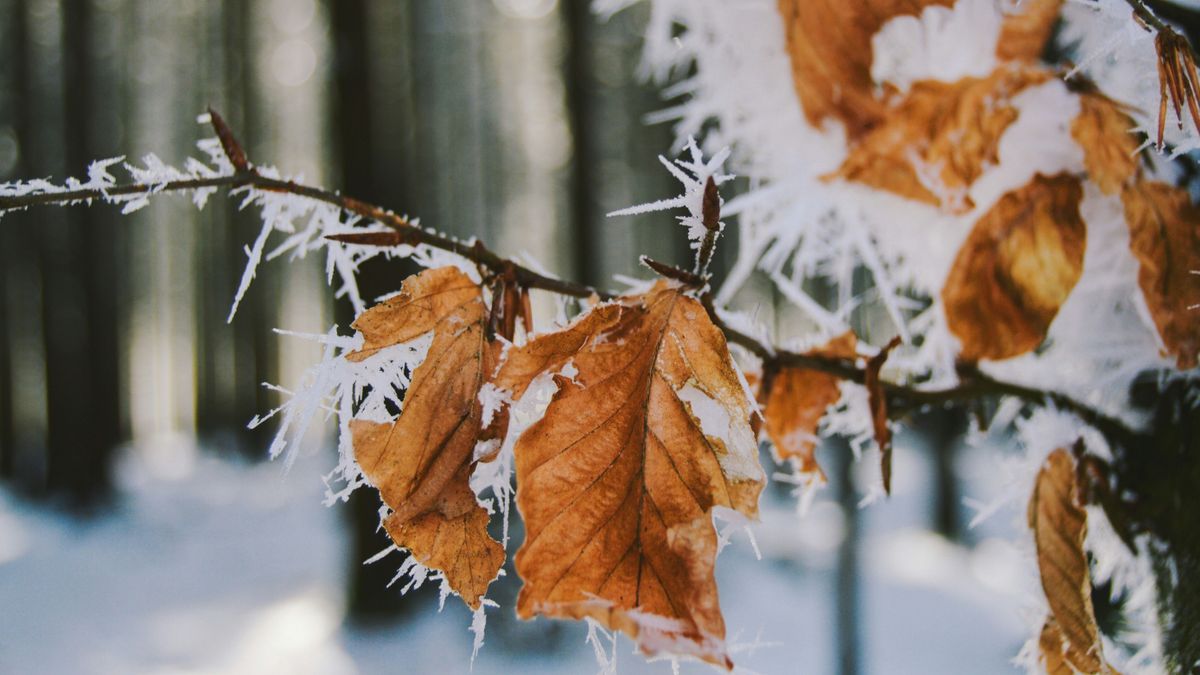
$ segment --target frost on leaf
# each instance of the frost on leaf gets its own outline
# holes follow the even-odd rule
[[[634,637],[643,652],[688,655],[731,668],[724,641],[725,629],[713,576],[718,539],[711,520],[714,507],[729,507],[748,517],[757,517],[757,502],[764,480],[751,423],[752,409],[720,331],[712,324],[700,303],[663,280],[646,292],[597,306],[561,331],[540,336],[524,346],[511,349],[496,383],[519,396],[532,377],[573,364],[574,377],[555,376],[558,388],[543,418],[524,433],[515,446],[518,506],[526,525],[526,539],[515,557],[517,571],[525,583],[518,598],[517,614],[593,620]]]
[[[1002,196],[993,207],[982,216],[958,252],[941,293],[949,328],[962,344],[960,358],[969,361],[1009,358],[1032,350],[1043,341],[1051,322],[1081,276],[1087,232],[1079,212],[1082,190],[1079,178],[1064,174],[1050,177],[1038,174],[1027,185]]]
[[[1200,342],[1200,288],[1200,225],[1200,208],[1193,204],[1187,191],[1159,182],[1141,182],[1128,187],[1122,192],[1125,214],[1130,233],[1130,246],[1139,264],[1139,284],[1164,345],[1176,357],[1178,368],[1196,368]]]
[[[784,367],[771,375],[759,396],[764,408],[764,427],[774,447],[776,462],[793,461],[799,473],[815,475],[822,484],[826,478],[815,457],[818,426],[828,407],[837,403],[840,397],[839,378],[829,373],[798,367]],[[809,355],[853,360],[856,356],[856,338],[852,332],[848,332],[809,352]]]
[[[433,337],[425,361],[415,369],[398,418],[387,425],[359,419],[351,422],[355,459],[391,511],[383,523],[396,546],[407,548],[421,565],[441,571],[452,589],[474,609],[506,559],[503,548],[487,534],[488,514],[469,487],[474,449],[478,440],[502,437],[507,416],[497,413],[488,428],[483,428],[479,391],[497,363],[500,346],[487,340],[486,325],[488,314],[480,287],[456,268],[446,267],[425,271],[406,280],[399,294],[362,314],[353,324],[365,337],[362,349],[346,357],[358,361],[385,347],[408,342],[432,331]]]
[[[1051,37],[1065,0],[1023,0],[1002,22],[996,50],[997,57],[1002,60],[1035,60],[1039,59]]]
[[[870,73],[873,57],[872,36],[891,18],[904,15],[918,15],[925,7],[933,5],[952,6],[955,0],[779,0],[779,10],[783,17],[795,88],[809,122],[818,128],[829,117],[844,121],[849,137],[857,137],[885,116],[884,104],[876,96],[876,88]]]
[[[987,165],[997,163],[999,142],[1004,132],[1018,118],[1018,111],[1012,102],[1013,97],[1030,87],[1048,81],[1048,71],[1027,66],[1003,66],[985,78],[968,77],[952,83],[929,80],[915,83],[907,94],[893,101],[887,111],[887,119],[871,131],[853,148],[834,176],[863,184],[955,212],[969,210],[972,204],[966,193]]]
[[[1098,92],[1085,92],[1080,95],[1080,112],[1071,125],[1071,135],[1083,151],[1085,167],[1090,178],[1107,194],[1116,194],[1133,178],[1137,170],[1140,142],[1133,133],[1137,125],[1123,106]]]
[[[1087,558],[1083,547],[1087,531],[1087,513],[1082,506],[1075,461],[1068,449],[1060,448],[1050,454],[1038,474],[1027,514],[1029,526],[1033,530],[1042,585],[1051,613],[1040,639],[1044,662],[1058,669],[1049,672],[1070,672],[1057,663],[1060,657],[1076,671],[1089,674],[1114,672],[1104,659],[1101,640],[1091,600],[1091,581]]]

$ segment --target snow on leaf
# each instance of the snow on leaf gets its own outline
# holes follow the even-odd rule
[[[797,367],[784,367],[770,376],[759,396],[764,409],[764,427],[774,447],[774,456],[777,462],[793,462],[799,474],[813,474],[821,484],[827,480],[815,457],[818,426],[827,409],[841,398],[839,378],[824,372]],[[852,332],[846,332],[807,354],[849,359],[856,357],[856,338]]]
[[[1083,193],[1079,179],[1065,174],[1049,177],[1038,174],[1025,186],[1004,195],[979,220],[958,253],[941,293],[949,328],[962,343],[960,357],[968,361],[1009,358],[1032,350],[1042,342],[1055,315],[1081,276],[1087,231],[1078,210]]]
[[[1080,94],[1080,113],[1071,124],[1071,135],[1083,150],[1085,166],[1089,176],[1106,194],[1116,194],[1134,177],[1138,167],[1138,151],[1141,145],[1134,132],[1136,124],[1124,106],[1096,91],[1087,91]]]
[[[1025,0],[1004,19],[996,46],[998,58],[1002,60],[1037,60],[1042,55],[1051,36],[1065,0]]]
[[[432,330],[433,336],[425,361],[414,370],[400,416],[389,424],[357,419],[351,422],[355,459],[391,511],[383,524],[396,545],[407,548],[421,565],[441,571],[451,588],[474,609],[479,609],[482,597],[505,560],[503,548],[487,534],[488,512],[478,504],[469,484],[477,441],[502,437],[507,416],[495,414],[490,427],[484,428],[479,393],[487,376],[494,371],[500,347],[486,338],[487,310],[480,287],[454,267],[427,270],[406,280],[399,294],[362,314],[353,324],[364,336],[363,348],[347,356],[351,361],[364,359],[392,345],[408,342]]]
[[[684,187],[684,193],[674,198],[661,200],[647,204],[638,205],[610,212],[609,217],[634,215],[686,207],[689,215],[677,217],[687,229],[691,248],[698,251],[708,230],[706,223],[706,187],[710,179],[717,186],[734,177],[720,172],[731,151],[724,147],[705,162],[701,149],[694,139],[689,139],[686,145],[691,160],[677,159],[673,162],[660,155],[659,160],[664,166]],[[717,230],[724,228],[721,223],[716,223]],[[708,207],[712,213],[713,204],[708,203]],[[708,195],[710,202],[716,196]]]
[[[1018,117],[1018,111],[1012,100],[1019,93],[1050,78],[1049,71],[1029,66],[1002,66],[989,76],[981,78],[967,77],[951,84],[932,80],[915,83],[907,94],[889,103],[886,120],[863,137],[832,176],[860,183],[957,212],[969,210],[973,206],[966,192],[987,166],[997,162],[1001,136]]]
[[[1193,308],[1200,300],[1200,261],[1200,208],[1193,204],[1187,191],[1161,182],[1146,181],[1129,186],[1121,193],[1130,234],[1130,247],[1139,263],[1138,282],[1163,342],[1181,369],[1196,368],[1200,351],[1200,312]]]
[[[644,652],[688,655],[731,668],[713,574],[717,545],[711,511],[720,505],[754,518],[764,480],[751,427],[752,408],[720,332],[711,322],[700,303],[663,280],[648,291],[596,306],[565,329],[544,335],[511,350],[495,382],[519,398],[526,384],[539,373],[560,369],[570,359],[576,370],[574,378],[554,377],[559,387],[543,418],[522,434],[515,447],[519,508],[526,522],[527,536],[514,560],[525,584],[518,598],[517,614],[593,620],[632,636]]]
[[[828,117],[840,120],[845,124],[848,136],[857,137],[885,117],[886,109],[875,93],[875,85],[870,76],[873,58],[872,37],[891,17],[919,14],[924,7],[932,5],[952,5],[955,0],[779,0],[779,10],[783,19],[795,88],[807,118],[813,126],[820,127]]]
[[[1104,659],[1102,643],[1091,600],[1092,585],[1084,545],[1087,529],[1087,513],[1082,506],[1075,461],[1069,449],[1059,448],[1049,455],[1039,472],[1029,504],[1027,516],[1029,526],[1033,531],[1042,586],[1051,611],[1048,624],[1055,623],[1048,634],[1043,630],[1041,646],[1051,648],[1050,655],[1043,655],[1048,665],[1056,665],[1055,657],[1060,657],[1077,671],[1090,674],[1115,673]],[[1060,644],[1062,650],[1055,654],[1053,648]]]

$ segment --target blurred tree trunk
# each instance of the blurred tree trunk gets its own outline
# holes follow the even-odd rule
[[[9,126],[0,126],[0,143],[10,144],[0,150],[0,160],[9,165],[0,167],[0,182],[27,175],[26,146],[29,136],[24,106],[29,93],[28,80],[28,42],[24,0],[12,0],[3,4],[3,19],[0,23],[0,43],[7,47],[2,57],[7,66],[0,71],[3,77],[0,93],[0,119],[9,120]],[[20,327],[16,304],[9,299],[22,288],[18,277],[18,257],[26,255],[27,237],[16,227],[2,227],[0,231],[0,478],[15,478],[17,468],[17,441],[18,437],[15,395],[17,391],[14,364],[17,357],[11,333]]]
[[[85,509],[96,505],[110,492],[110,459],[121,434],[115,277],[118,240],[113,226],[94,210],[74,209],[67,211],[41,212],[26,220],[25,228],[35,223],[40,236],[40,317],[45,381],[47,450],[42,488],[66,496],[70,505]],[[57,133],[47,126],[38,134],[29,133],[20,148],[29,158],[60,158],[20,167],[37,175],[85,174],[88,160],[103,154],[96,128],[109,119],[94,108],[104,100],[96,92],[111,81],[111,73],[97,66],[92,39],[93,12],[88,0],[67,0],[62,4],[58,39],[54,44],[61,50],[57,59],[40,63],[37,84],[20,102],[26,107],[25,120],[35,116],[46,125],[61,124]],[[19,78],[33,77],[31,69],[18,61]],[[22,3],[17,3],[18,19],[30,20]],[[32,53],[27,42],[21,51]],[[18,41],[24,29],[18,25]],[[22,316],[26,323],[34,317]]]
[[[656,162],[656,154],[670,157],[674,134],[668,124],[649,125],[645,117],[664,105],[655,86],[637,81],[643,32],[649,9],[646,5],[631,7],[602,22],[591,10],[589,2],[565,2],[561,4],[567,36],[564,70],[573,140],[570,220],[568,226],[573,238],[573,262],[577,279],[605,288],[611,287],[614,273],[649,277],[650,273],[637,263],[641,254],[666,262],[690,268],[691,254],[686,236],[671,214],[659,213],[608,220],[607,213],[630,205],[649,202],[679,194],[683,187]],[[733,241],[725,239],[722,248]]]
[[[854,457],[849,443],[845,438],[835,437],[826,442],[833,460],[832,473],[843,524],[841,542],[838,549],[836,566],[835,631],[835,655],[836,671],[841,675],[857,675],[862,669],[862,663],[859,657],[862,649],[860,598],[859,538],[860,520],[857,490],[854,479]]]
[[[373,62],[369,55],[372,41],[371,4],[370,0],[331,0],[328,4],[334,46],[332,118],[338,169],[331,174],[339,177],[337,189],[376,204],[403,205],[408,203],[405,192],[408,182],[403,174],[381,175],[377,167],[398,168],[390,159],[398,154],[413,152],[412,147],[397,147],[396,138],[380,139],[373,133],[382,123],[374,116],[382,111],[389,125],[401,128],[421,129],[415,120],[402,119],[398,110],[381,110],[372,104],[376,95],[372,76],[377,70],[397,67],[394,62]],[[352,521],[352,544],[347,562],[349,570],[349,613],[357,621],[374,621],[404,614],[413,603],[405,603],[397,588],[387,588],[397,568],[394,556],[374,565],[362,565],[364,561],[392,544],[379,523],[380,498],[374,489],[361,489],[352,494],[347,515]],[[364,265],[358,275],[358,285],[365,299],[373,298],[395,289],[401,271],[396,264],[374,259]],[[341,301],[336,308],[335,316],[338,326],[348,327],[354,318],[349,302]],[[412,35],[392,35],[398,53],[406,50]],[[431,585],[422,590],[434,591]]]
[[[963,408],[955,406],[935,409],[917,415],[911,425],[914,429],[918,429],[930,452],[933,465],[934,488],[932,496],[932,517],[935,531],[947,538],[958,542],[965,534],[961,517],[961,495],[956,463],[957,451],[961,437],[967,428],[967,414]]]
[[[277,299],[279,269],[271,265],[260,266],[253,289],[245,295],[233,323],[225,323],[244,265],[244,246],[257,236],[261,223],[255,210],[239,210],[237,200],[218,193],[200,216],[204,221],[198,263],[206,281],[199,289],[197,427],[216,449],[232,447],[248,458],[263,459],[272,431],[268,426],[249,431],[246,425],[251,418],[278,403],[261,384],[279,381],[277,336],[272,333],[278,313],[271,299]],[[238,0],[224,0],[207,15],[209,72],[209,102],[239,136],[252,158],[260,157],[262,133],[257,112],[259,84],[255,73],[255,57],[259,44],[254,32],[253,4]]]

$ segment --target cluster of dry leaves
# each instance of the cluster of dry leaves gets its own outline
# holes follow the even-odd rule
[[[816,428],[826,408],[840,398],[836,377],[791,367],[771,374],[767,383],[757,383],[762,412],[703,303],[683,283],[663,279],[647,292],[596,305],[565,327],[512,345],[514,325],[494,318],[523,311],[498,279],[487,290],[455,267],[441,267],[409,277],[397,295],[365,312],[353,324],[365,339],[361,349],[346,356],[353,361],[432,332],[426,359],[414,369],[401,414],[393,422],[352,421],[355,459],[389,509],[383,524],[396,545],[408,549],[421,565],[440,571],[452,589],[476,609],[506,559],[503,547],[488,534],[489,516],[468,485],[476,464],[494,460],[508,426],[508,409],[492,410],[480,400],[485,387],[518,401],[539,376],[550,375],[557,390],[541,418],[515,440],[516,498],[527,536],[514,558],[523,584],[516,609],[521,617],[591,618],[634,637],[646,653],[688,654],[730,668],[714,576],[718,540],[712,521],[714,508],[723,507],[754,519],[765,477],[758,458],[759,432],[764,423],[781,460],[798,459],[803,469],[820,472],[813,457]],[[891,444],[879,373],[889,350],[885,348],[865,363],[881,448]],[[816,352],[856,360],[854,335],[845,335]]]
[[[717,544],[711,511],[719,505],[755,518],[764,475],[757,461],[757,417],[721,334],[701,304],[676,284],[663,280],[647,293],[597,305],[562,330],[538,336],[501,354],[504,336],[489,330],[489,315],[504,311],[504,294],[494,293],[490,310],[483,289],[455,267],[443,267],[408,278],[400,294],[363,314],[354,324],[366,340],[356,359],[432,330],[433,340],[425,361],[415,369],[401,415],[391,424],[354,422],[355,457],[390,509],[384,525],[397,545],[409,549],[420,563],[438,570],[469,605],[476,608],[506,559],[502,547],[487,533],[488,515],[467,486],[474,465],[495,459],[489,440],[504,436],[507,410],[486,416],[479,394],[487,384],[519,399],[538,375],[553,374],[557,390],[542,419],[524,431],[514,447],[518,501],[527,535],[514,560],[524,585],[518,600],[518,614],[593,619],[635,637],[646,651],[688,652],[719,665],[731,665],[723,647],[724,630],[713,573]]]
[[[1131,251],[1139,263],[1139,284],[1164,346],[1181,369],[1195,368],[1200,345],[1200,284],[1193,270],[1200,270],[1200,212],[1183,188],[1147,178],[1139,160],[1140,144],[1127,109],[1088,83],[1074,83],[1081,110],[1071,126],[1071,135],[1083,151],[1086,175],[1035,175],[1027,185],[1007,193],[981,215],[957,255],[940,294],[950,329],[961,341],[963,361],[1010,358],[1036,349],[1082,273],[1087,227],[1080,213],[1084,179],[1091,179],[1103,194],[1120,196],[1129,230]],[[975,208],[966,194],[986,165],[997,163],[1000,138],[1019,115],[1012,98],[1059,75],[1040,61],[1062,6],[1062,0],[1028,0],[1004,20],[996,54],[999,66],[987,77],[966,77],[956,82],[919,81],[904,93],[871,82],[872,37],[890,17],[919,14],[928,5],[952,6],[955,0],[780,0],[797,92],[809,121],[818,126],[833,118],[845,125],[850,146],[848,157],[830,179],[854,181],[954,213],[966,213]],[[1091,603],[1091,583],[1083,545],[1087,518],[1079,462],[1083,450],[1061,449],[1051,454],[1041,471],[1029,507],[1029,525],[1034,532],[1042,583],[1051,611],[1040,637],[1043,663],[1050,673],[1109,673]],[[1195,66],[1188,42],[1167,29],[1158,37],[1162,99],[1158,146],[1170,100],[1182,125],[1181,101],[1187,103],[1197,124]],[[776,396],[823,396],[819,376],[804,382],[785,379],[776,385]],[[810,463],[812,444],[787,444],[776,443]]]
[[[1200,269],[1200,213],[1184,189],[1146,178],[1138,160],[1139,140],[1129,131],[1136,126],[1122,105],[1088,85],[1075,82],[1081,108],[1070,132],[1083,151],[1087,175],[1036,176],[1026,185],[1003,196],[980,217],[954,263],[941,294],[950,328],[961,341],[964,360],[1009,358],[1035,349],[1045,338],[1049,325],[1081,275],[1087,230],[1079,211],[1083,180],[1088,177],[1106,194],[1119,194],[1124,203],[1133,252],[1140,264],[1139,283],[1165,346],[1182,368],[1195,368],[1200,347],[1200,314],[1187,310],[1200,302],[1200,288],[1190,270]],[[871,81],[872,37],[888,18],[917,14],[928,5],[952,6],[954,0],[779,0],[785,20],[796,88],[807,117],[816,126],[831,118],[845,124],[851,148],[844,163],[830,178],[857,182],[960,214],[974,208],[966,192],[987,165],[997,162],[1000,139],[1019,114],[1012,101],[1019,93],[1060,75],[1039,61],[1064,1],[1026,0],[1003,24],[997,50],[998,68],[986,77],[966,77],[952,84],[933,80],[914,83],[907,93],[878,87]],[[1166,71],[1164,95],[1177,89],[1186,94],[1191,82],[1178,67]],[[1179,63],[1178,48],[1168,51]]]
[[[542,418],[520,434],[515,444],[516,498],[527,532],[514,560],[523,584],[516,609],[521,617],[590,618],[632,636],[646,653],[686,654],[730,668],[714,576],[718,540],[711,517],[718,506],[754,519],[765,476],[756,456],[760,430],[772,440],[777,459],[823,479],[815,457],[817,427],[826,410],[840,399],[840,379],[827,372],[774,364],[747,383],[728,352],[726,340],[693,287],[664,278],[648,291],[597,304],[560,330],[531,336],[528,295],[503,274],[481,286],[453,266],[411,276],[398,295],[365,312],[354,324],[365,340],[353,360],[432,332],[427,358],[415,368],[401,414],[389,424],[358,420],[352,425],[355,458],[388,507],[384,524],[393,541],[436,571],[475,609],[507,557],[488,532],[489,516],[467,484],[477,464],[494,460],[508,429],[508,410],[480,402],[485,389],[517,401],[538,378],[552,377],[556,390]],[[1188,273],[1200,267],[1200,214],[1183,189],[1145,178],[1127,110],[1094,88],[1076,86],[1081,110],[1070,131],[1085,153],[1086,175],[1035,175],[1028,184],[1004,195],[980,217],[958,254],[941,293],[950,328],[961,341],[963,361],[1009,358],[1036,349],[1082,273],[1087,227],[1079,212],[1085,178],[1123,200],[1142,291],[1165,346],[1181,368],[1195,367],[1200,345],[1200,314],[1186,309],[1200,302],[1200,286]],[[888,19],[954,0],[780,0],[798,95],[813,125],[833,119],[845,125],[852,149],[831,179],[854,181],[956,213],[971,211],[968,188],[997,157],[999,139],[1019,115],[1013,97],[1058,75],[1039,61],[1063,0],[1029,0],[1004,23],[995,73],[954,82],[920,81],[905,92],[879,88],[870,80],[871,38]],[[1091,605],[1078,451],[1053,452],[1040,474],[1028,511],[1051,612],[1042,635],[1043,659],[1050,672],[1109,673]],[[895,342],[862,363],[886,487],[890,482],[890,431],[880,371]],[[858,365],[858,340],[848,332],[810,354]],[[528,340],[513,344],[518,317]]]

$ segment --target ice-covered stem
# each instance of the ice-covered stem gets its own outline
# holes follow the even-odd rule
[[[324,189],[261,175],[243,155],[244,164],[229,175],[151,183],[118,184],[99,188],[0,197],[0,212],[42,205],[66,205],[92,202],[116,196],[170,192],[183,192],[209,188],[235,188],[252,187],[259,190],[289,194],[328,204],[391,228],[385,232],[366,232],[330,236],[332,240],[363,245],[391,246],[421,244],[460,255],[492,274],[510,274],[522,289],[536,288],[572,297],[610,299],[615,295],[581,283],[550,277],[502,257],[478,241],[464,242],[412,224],[408,219],[389,210]],[[890,416],[900,417],[922,407],[1010,395],[1033,405],[1052,406],[1071,412],[1121,446],[1130,447],[1140,439],[1139,434],[1119,421],[1064,394],[997,380],[968,365],[959,369],[960,383],[952,388],[920,389],[904,384],[883,382]],[[859,384],[865,383],[865,371],[852,360],[779,350],[737,330],[723,322],[713,305],[711,295],[704,293],[702,300],[713,322],[722,329],[730,343],[739,345],[762,359],[766,367],[796,366],[831,374]],[[716,194],[711,178],[705,192],[704,220],[707,226],[719,217],[719,200],[710,208],[709,194]],[[241,146],[227,128],[216,128],[226,152],[237,153]],[[685,275],[688,282],[698,282],[701,277],[658,263],[676,275]],[[715,240],[714,228],[709,228],[709,239]],[[214,125],[219,124],[220,116],[212,115]]]
[[[706,231],[698,253],[695,274],[700,277],[705,276],[715,248],[715,244],[720,232],[720,197],[714,177],[710,176],[706,179],[702,204],[702,223]]]

